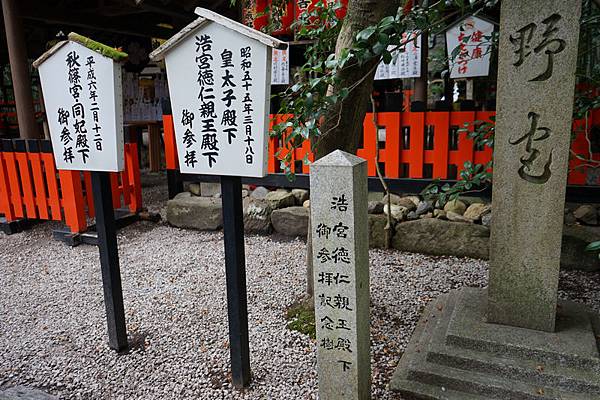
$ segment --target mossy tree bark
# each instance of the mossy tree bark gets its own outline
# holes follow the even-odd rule
[[[344,88],[348,88],[360,82],[349,94],[346,99],[331,110],[321,130],[322,136],[312,142],[314,147],[316,144],[315,158],[318,159],[338,149],[355,154],[363,131],[363,121],[370,99],[377,61],[375,60],[362,66],[356,65],[342,70],[339,74],[340,81],[336,87],[330,89],[335,93]],[[356,34],[369,26],[377,24],[384,16],[396,14],[402,0],[350,0],[340,33],[336,43],[336,54],[338,54],[345,48],[351,47]]]

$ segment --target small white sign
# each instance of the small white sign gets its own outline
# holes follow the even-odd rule
[[[172,102],[173,115],[180,168],[182,173],[263,177],[267,174],[268,134],[268,108],[270,95],[271,49],[259,42],[215,22],[207,21],[165,55],[167,72]]]
[[[392,53],[392,61],[388,64],[381,62],[376,70],[375,80],[413,78],[420,77],[421,63],[421,36],[418,31],[411,31],[402,33],[402,40],[406,45]],[[393,50],[396,46],[388,46],[388,50]]]
[[[76,42],[68,41],[39,65],[39,71],[56,166],[60,170],[105,171],[122,171],[124,166],[123,113],[121,90],[121,66],[112,59],[104,56]]]
[[[287,49],[279,50],[281,49],[272,49],[272,61],[271,84],[274,85],[288,85],[289,83],[290,66],[289,63],[289,50]]]
[[[491,40],[488,38],[492,35],[494,28],[494,24],[477,17],[469,16],[446,31],[446,38],[447,50],[449,58],[450,78],[455,79],[482,76],[488,76],[491,54]],[[459,49],[454,58],[451,56],[457,47]]]

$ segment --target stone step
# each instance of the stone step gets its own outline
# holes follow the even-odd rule
[[[488,399],[543,400],[563,400],[562,393],[552,388],[535,385],[502,378],[486,373],[481,373],[425,362],[409,371],[407,378],[416,381],[432,386],[441,387],[470,394],[483,396]],[[587,397],[580,397],[582,400]]]
[[[488,400],[488,398],[484,396],[475,395],[447,389],[442,387],[428,385],[407,380],[399,380],[399,385],[403,388],[399,391],[405,400]]]
[[[471,371],[485,371],[491,374],[507,379],[533,383],[542,386],[548,386],[564,391],[593,394],[600,398],[600,378],[594,371],[562,367],[562,366],[543,365],[538,362],[531,360],[501,358],[496,356],[466,349],[458,349],[452,346],[432,346],[427,356],[427,360],[432,363]]]
[[[495,324],[484,324],[487,310],[487,293],[473,288],[465,288],[458,293],[457,308],[454,312],[449,323],[445,340],[446,344],[461,348],[495,355],[506,358],[536,360],[541,363],[551,363],[558,366],[594,371],[600,375],[600,357],[596,335],[600,333],[594,330],[594,316],[582,305],[560,299],[557,314],[556,334]]]
[[[573,399],[586,400],[599,399],[599,378],[595,371],[575,368],[581,365],[577,363],[572,367],[565,367],[557,364],[544,366],[544,371],[540,374],[535,360],[524,360],[520,358],[508,359],[494,352],[488,353],[480,349],[475,350],[448,344],[446,338],[448,329],[457,312],[464,312],[465,302],[476,301],[474,294],[482,295],[467,288],[467,295],[454,293],[441,296],[427,306],[408,346],[390,383],[390,389],[400,391],[406,398],[425,399],[466,398],[497,399],[532,400],[560,400]],[[583,357],[593,360],[593,348],[584,347]],[[449,397],[449,393],[457,393],[459,397]],[[471,329],[482,329],[478,326],[472,324]],[[481,323],[487,329],[491,327],[487,324]]]

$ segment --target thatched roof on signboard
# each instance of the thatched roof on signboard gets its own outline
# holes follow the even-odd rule
[[[68,36],[68,40],[61,41],[56,44],[36,60],[33,62],[33,66],[37,68],[46,60],[54,54],[63,46],[70,41],[78,43],[104,56],[112,59],[118,62],[125,61],[129,55],[119,50],[106,45],[79,34],[72,32]]]
[[[287,48],[287,43],[240,23],[232,20],[212,11],[203,8],[197,7],[195,12],[199,17],[174,35],[162,45],[150,54],[150,58],[155,61],[163,59],[166,53],[177,45],[191,34],[198,28],[208,22],[214,22],[273,48],[282,49]]]

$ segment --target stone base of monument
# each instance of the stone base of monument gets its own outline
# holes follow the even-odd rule
[[[454,399],[459,400],[482,399],[551,399],[588,400],[600,398],[600,317],[583,306],[567,301],[559,301],[556,333],[548,333],[526,329],[485,323],[487,292],[481,289],[465,288],[439,297],[427,307],[391,381],[390,389],[401,392],[404,399]]]

